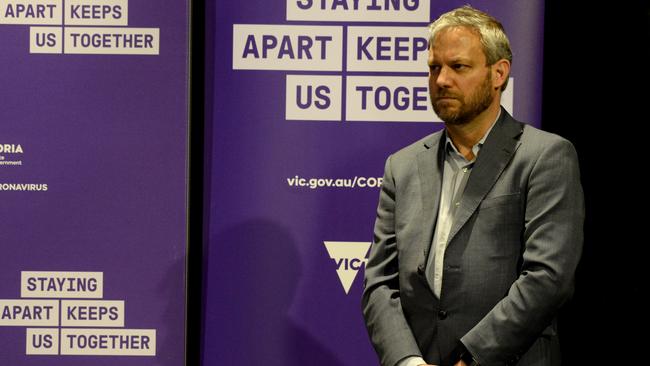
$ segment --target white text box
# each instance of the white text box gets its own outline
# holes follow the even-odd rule
[[[287,20],[324,21],[331,21],[342,22],[346,21],[377,22],[429,22],[430,0],[287,0]]]
[[[128,0],[66,0],[65,22],[66,25],[84,25],[107,26],[124,26],[128,25]]]
[[[0,326],[59,326],[59,300],[0,300]]]
[[[0,24],[38,25],[62,25],[62,9],[61,0],[2,0],[0,3]]]
[[[35,54],[62,54],[62,27],[30,27],[30,53]]]
[[[27,328],[26,333],[26,355],[59,355],[59,328]]]
[[[427,48],[428,42],[428,30],[424,27],[348,27],[347,70],[352,71],[385,72],[428,72],[428,66],[427,62],[428,52]]]
[[[160,44],[159,28],[133,28],[65,27],[65,54],[101,54],[124,55],[158,55]]]
[[[67,300],[62,302],[61,307],[61,326],[68,327],[124,327],[124,312],[125,306],[123,301],[87,300],[77,300],[71,301]]]
[[[308,120],[341,121],[342,106],[342,76],[308,75],[287,75],[286,80],[286,113],[285,118],[288,120]]]
[[[21,297],[26,298],[103,298],[103,272],[53,272],[31,271],[23,271],[21,274]]]
[[[347,81],[346,121],[371,121],[410,122],[439,122],[440,120],[434,113],[430,104],[428,90],[428,76],[403,77],[393,76],[348,76]]]
[[[82,355],[105,356],[156,356],[156,329],[87,329],[63,328],[61,331],[61,355]]]
[[[280,25],[234,24],[233,29],[233,69],[262,70],[293,70],[342,71],[342,27],[324,26],[300,26]]]

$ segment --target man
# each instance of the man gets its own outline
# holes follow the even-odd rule
[[[374,241],[365,271],[363,311],[370,337],[383,366],[440,365],[500,365],[559,365],[559,349],[555,318],[559,308],[572,295],[575,269],[581,255],[584,208],[576,151],[567,140],[516,121],[500,105],[501,95],[507,84],[512,57],[508,40],[500,23],[489,15],[466,6],[443,15],[430,25],[429,78],[430,96],[434,111],[445,123],[445,128],[395,153],[387,159],[374,230]]]

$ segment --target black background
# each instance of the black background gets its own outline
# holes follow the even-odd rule
[[[583,256],[577,272],[575,296],[561,312],[559,325],[564,364],[628,364],[645,364],[646,346],[640,343],[649,338],[641,316],[646,294],[641,292],[641,285],[645,282],[643,264],[648,241],[644,231],[648,227],[646,199],[650,178],[644,178],[646,171],[648,109],[650,105],[648,71],[650,67],[647,52],[650,45],[648,1],[583,2],[551,1],[546,3],[542,128],[568,138],[573,142],[578,152],[586,204],[585,240]]]
[[[647,302],[640,286],[646,282],[643,267],[648,241],[644,232],[647,227],[646,199],[650,178],[646,178],[648,110],[650,106],[648,72],[650,65],[647,54],[650,43],[648,0],[581,2],[552,0],[546,2],[545,25],[542,128],[567,138],[574,143],[579,155],[586,202],[585,243],[583,255],[577,274],[575,296],[561,311],[559,328],[564,364],[644,364],[648,353],[644,342],[648,337],[642,310]],[[212,77],[211,70],[205,70],[216,56],[205,45],[207,34],[212,31],[205,18],[213,16],[213,1],[192,0],[192,8],[190,217],[188,261],[188,310],[187,365],[200,365],[201,327],[202,254],[206,229],[203,225],[203,158],[204,136],[210,136],[204,120],[211,120],[210,105],[205,105],[205,95],[212,96],[211,84],[204,82]]]

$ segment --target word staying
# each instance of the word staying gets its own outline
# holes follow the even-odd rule
[[[304,10],[315,8],[322,10],[358,10],[362,9],[374,11],[395,10],[399,10],[402,8],[409,11],[413,11],[419,9],[419,0],[370,0],[368,4],[367,1],[353,0],[296,0],[296,5],[299,9]]]
[[[28,277],[26,283],[26,291],[39,291],[72,292],[95,292],[98,288],[98,281],[96,278],[60,277]]]

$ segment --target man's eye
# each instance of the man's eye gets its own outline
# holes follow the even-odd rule
[[[466,67],[466,65],[462,64],[454,64],[453,67],[455,70],[460,70]]]
[[[435,72],[439,70],[440,68],[440,66],[438,65],[429,65],[429,67],[430,71]]]

